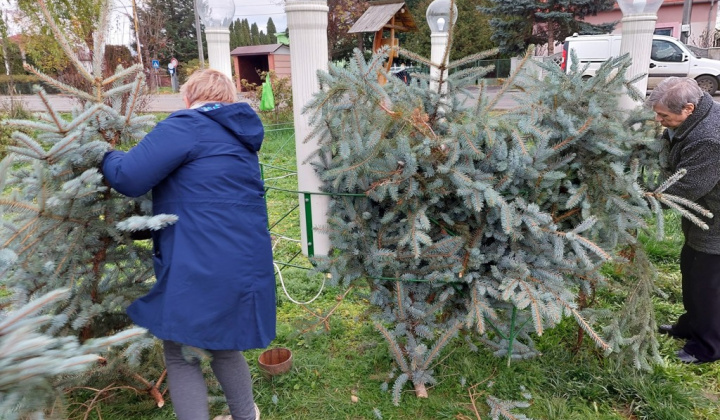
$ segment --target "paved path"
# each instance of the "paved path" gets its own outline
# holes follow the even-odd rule
[[[185,107],[181,94],[158,94],[148,96],[148,102],[144,109],[147,112],[171,112],[182,109]],[[47,95],[50,101],[55,109],[60,112],[68,112],[78,104],[76,100],[66,95]],[[18,95],[14,97],[21,101],[26,109],[34,112],[46,110],[45,106],[38,95]],[[494,109],[503,110],[512,108],[515,104],[514,96],[519,92],[507,92],[499,101]],[[0,107],[8,103],[11,97],[0,95]],[[493,95],[500,89],[493,87],[488,89],[488,94]],[[243,101],[248,100],[240,94],[238,100]]]
[[[143,109],[148,112],[172,112],[181,109],[185,107],[181,94],[159,94],[149,96],[147,106]],[[49,100],[54,108],[60,112],[69,112],[78,102],[74,99],[66,95],[48,95]],[[21,101],[26,109],[30,111],[45,111],[46,107],[38,95],[18,95],[14,97]],[[10,96],[0,96],[0,105],[5,104],[10,100]]]

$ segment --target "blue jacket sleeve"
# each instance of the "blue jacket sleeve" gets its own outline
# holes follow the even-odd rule
[[[147,193],[187,160],[196,144],[196,135],[192,125],[192,119],[188,114],[172,115],[161,122],[134,147],[129,152],[115,151],[108,152],[104,157],[102,164],[102,171],[109,184],[120,193],[132,197],[136,197]]]

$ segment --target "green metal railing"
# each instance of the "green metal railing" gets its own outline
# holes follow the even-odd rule
[[[278,125],[266,125],[266,138],[271,137],[273,141],[278,143],[272,145],[274,150],[261,154],[261,171],[265,185],[265,201],[268,208],[268,229],[274,237],[300,243],[300,239],[289,237],[281,232],[277,232],[284,221],[292,221],[296,227],[300,225],[299,214],[296,221],[291,219],[300,207],[299,195],[302,194],[302,204],[305,211],[305,232],[307,240],[307,250],[309,259],[315,256],[314,244],[312,201],[312,196],[357,197],[367,198],[366,194],[356,193],[334,193],[299,191],[297,187],[297,171],[276,164],[281,154],[290,144],[294,145],[294,128],[286,123]],[[292,195],[293,200],[280,200],[286,207],[279,212],[272,212],[274,219],[270,219],[271,210],[268,204],[268,196],[275,193]],[[311,271],[312,267],[292,263],[302,256],[302,251],[301,247],[288,253],[289,257],[286,261],[274,261],[277,265],[282,266],[281,270],[289,267],[307,270]],[[373,277],[372,280],[397,281],[401,279],[388,277]],[[405,282],[431,282],[426,279],[402,279]],[[446,283],[463,283],[462,278],[458,278],[453,281],[446,281]],[[456,236],[456,234],[444,227],[450,236]],[[292,183],[275,181],[293,179]],[[438,221],[431,219],[431,223],[441,225]],[[286,163],[295,165],[294,159]],[[271,184],[283,184],[281,186]]]

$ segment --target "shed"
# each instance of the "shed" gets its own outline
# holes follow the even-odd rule
[[[348,33],[370,32],[374,33],[373,48],[374,52],[385,46],[399,47],[398,39],[394,36],[396,31],[401,32],[417,31],[418,29],[413,18],[403,0],[382,0],[369,3],[369,7],[350,29]],[[396,53],[391,50],[386,68],[389,71]]]
[[[242,91],[240,80],[245,79],[250,83],[260,84],[264,81],[259,76],[258,71],[274,71],[278,77],[291,77],[290,56],[290,51],[289,46],[281,44],[268,44],[266,45],[259,45],[239,47],[233,49],[230,53],[233,62],[235,73],[235,80],[238,91]]]

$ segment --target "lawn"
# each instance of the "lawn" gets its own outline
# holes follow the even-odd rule
[[[514,361],[508,367],[505,359],[495,358],[477,341],[462,335],[445,348],[434,369],[439,382],[429,389],[429,399],[417,399],[407,385],[400,406],[393,406],[390,388],[397,372],[385,341],[372,325],[372,314],[366,299],[368,290],[359,285],[343,297],[341,290],[326,286],[313,303],[302,305],[290,301],[284,289],[293,300],[303,302],[313,299],[323,285],[324,278],[302,268],[310,266],[306,258],[299,254],[299,229],[296,194],[285,191],[298,188],[291,171],[295,166],[294,143],[291,125],[267,125],[266,141],[260,156],[266,181],[268,206],[275,243],[275,257],[282,274],[277,290],[278,336],[272,346],[289,348],[293,354],[293,366],[289,373],[271,378],[264,376],[256,363],[261,350],[246,352],[254,382],[256,400],[264,419],[448,419],[468,420],[490,419],[488,399],[527,402],[529,407],[515,409],[514,413],[537,419],[595,419],[612,420],[631,419],[672,420],[719,419],[720,365],[682,365],[672,357],[683,343],[663,336],[660,341],[666,365],[655,367],[652,372],[640,372],[605,357],[587,338],[578,346],[577,339],[578,327],[571,318],[535,340],[542,356],[529,360]],[[666,238],[659,242],[651,234],[641,234],[641,238],[659,272],[655,305],[658,323],[672,322],[682,311],[678,259],[682,239],[678,216],[668,213],[666,217]],[[88,418],[117,419],[174,419],[170,403],[158,409],[147,396],[118,390],[98,404]],[[598,306],[612,307],[624,299],[610,287],[603,294]],[[84,411],[80,403],[95,396],[90,392],[75,392],[70,399],[73,408]],[[212,415],[228,413],[218,392],[212,403]]]

